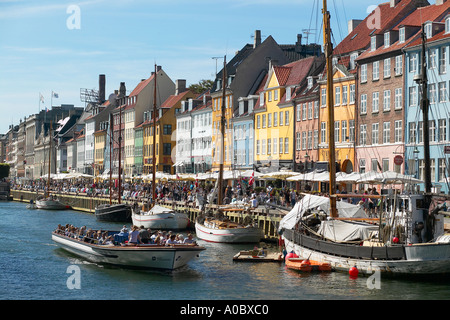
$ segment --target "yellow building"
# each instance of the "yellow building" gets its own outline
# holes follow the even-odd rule
[[[106,130],[99,130],[94,133],[95,148],[94,151],[94,160],[95,166],[94,171],[94,175],[98,175],[103,172],[105,166],[104,161],[104,156],[105,148],[110,146],[106,146],[106,134],[107,134]]]
[[[176,113],[180,112],[181,108],[181,102],[195,97],[195,94],[188,90],[175,95],[171,95],[157,110],[156,129],[156,172],[163,172],[171,174],[175,174],[175,170],[173,167],[174,162],[172,156],[175,156],[176,149],[176,138],[175,134],[176,126]],[[143,152],[144,174],[152,173],[153,169],[153,121],[152,112],[147,112],[144,116],[144,121],[141,125],[143,129]]]
[[[333,67],[333,79],[334,119],[336,162],[340,165],[340,170],[349,173],[353,171],[355,158],[354,138],[355,134],[355,78],[354,74],[348,72],[345,66],[338,64]],[[330,127],[328,123],[328,115],[326,79],[320,81],[320,113],[319,117],[320,121],[319,144],[319,161],[328,161],[329,157],[328,142],[328,131]]]
[[[222,144],[221,125],[222,110],[223,98],[222,91],[211,93],[212,103],[212,170],[218,170],[220,165],[221,157],[221,142]],[[232,156],[232,130],[231,121],[233,113],[233,97],[230,91],[226,89],[225,106],[225,135],[224,164],[224,170],[231,170]]]
[[[313,76],[320,72],[323,65],[323,58],[319,57],[310,57],[282,66],[274,66],[270,67],[268,77],[263,89],[260,93],[260,97],[255,109],[254,130],[255,128],[254,145],[255,166],[260,169],[266,167],[271,168],[261,170],[276,171],[282,168],[294,170],[295,138],[294,101],[297,87],[305,82],[308,76]]]

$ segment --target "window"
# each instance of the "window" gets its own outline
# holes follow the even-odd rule
[[[385,32],[384,35],[384,47],[387,48],[390,46],[390,34],[389,32]]]
[[[312,148],[312,131],[308,131],[308,136],[307,141],[308,145],[307,149],[308,147],[308,150],[311,150]]]
[[[365,173],[366,160],[364,159],[360,159],[359,162],[359,172],[361,173]]]
[[[268,115],[268,127],[270,128],[272,125],[272,113],[268,113],[267,117]]]
[[[429,120],[429,136],[430,142],[432,142],[436,141],[436,125],[434,120]]]
[[[367,112],[367,96],[366,94],[362,94],[361,97],[361,101],[360,106],[361,114],[366,114]]]
[[[291,99],[291,87],[287,87],[286,90],[286,101],[290,101]]]
[[[399,29],[399,43],[404,43],[405,41],[405,27],[403,27]]]
[[[170,124],[165,124],[163,127],[163,134],[166,135],[171,135],[172,133],[172,125]]]
[[[326,122],[321,122],[321,143],[326,143]]]
[[[347,105],[348,101],[348,86],[346,85],[345,84],[342,88],[342,103],[343,105]]]
[[[319,132],[318,130],[314,130],[314,137],[313,148],[316,149],[318,148],[319,138]]]
[[[378,80],[379,80],[379,61],[375,61],[376,62],[373,62],[372,79],[373,81]]]
[[[390,143],[390,122],[384,122],[383,125],[383,144],[387,144]]]
[[[383,111],[389,111],[390,109],[391,91],[389,90],[384,90],[383,108]]]
[[[268,101],[271,102],[272,100],[272,91],[268,91]]]
[[[366,142],[367,134],[367,124],[362,124],[364,125],[360,125],[360,145],[366,145],[367,141]]]
[[[342,142],[346,142],[348,138],[347,135],[347,122],[348,121],[344,120],[342,122],[341,134],[341,138]]]
[[[409,106],[417,106],[417,88],[415,87],[410,87],[409,90]]]
[[[163,146],[163,155],[171,155],[171,143],[164,143]]]
[[[307,132],[305,131],[303,131],[302,134],[302,150],[306,150],[306,136]]]
[[[305,102],[302,106],[302,120],[306,120],[307,118],[307,105]]]
[[[313,104],[312,102],[308,102],[308,119],[312,119],[313,117]]]
[[[430,104],[432,104],[436,103],[436,84],[434,83],[430,84],[429,85],[429,98]]]
[[[425,31],[424,29],[426,37],[428,39],[432,37],[432,23],[428,23],[426,24],[425,25]]]
[[[277,140],[278,140],[277,138],[273,138],[273,154],[277,154]]]
[[[283,138],[279,138],[279,154],[282,154],[283,152]]]
[[[263,106],[265,102],[264,98],[265,100],[265,97],[264,92],[260,93],[260,99],[259,97],[260,101],[260,106]]]
[[[362,66],[361,64],[361,83],[363,83],[367,82],[367,64],[363,64]]]
[[[416,124],[415,122],[411,122],[410,124],[409,122],[409,143],[415,144],[416,142],[417,131]]]
[[[296,109],[296,117],[297,121],[300,121],[301,119],[301,104],[297,104]]]
[[[263,114],[262,117],[262,128],[266,128],[266,114]]]
[[[278,125],[278,114],[279,113],[275,112],[273,114],[273,125],[274,127]]]
[[[372,145],[377,145],[379,142],[379,124],[377,123],[373,123],[372,126]]]
[[[445,74],[446,72],[446,62],[447,48],[448,47],[444,46],[440,48],[439,66],[439,73],[441,74]],[[446,22],[448,20],[447,18]]]
[[[438,99],[439,102],[445,102],[447,99],[447,82],[439,82],[438,85],[439,88]]]
[[[284,152],[285,154],[289,153],[289,138],[284,138]]]
[[[289,111],[285,111],[285,125],[288,126],[289,124]]]
[[[430,49],[428,53],[428,68],[431,69],[435,69],[436,67],[436,49]]]
[[[395,75],[402,75],[403,71],[403,56],[401,55],[395,57]]]
[[[371,51],[375,51],[377,49],[376,36],[372,36],[371,39]]]
[[[445,33],[449,33],[450,31],[450,18],[446,18],[445,23]]]
[[[256,140],[256,154],[259,155],[260,153],[260,140]]]
[[[270,155],[271,153],[271,141],[272,141],[271,139],[267,139],[267,154]]]
[[[439,119],[438,121],[439,129],[438,127],[439,133],[439,141],[442,142],[447,140],[446,125],[446,119]]]
[[[257,118],[257,127],[259,130],[260,126],[260,115],[258,115]]]
[[[385,59],[384,60],[384,78],[389,78],[391,75],[391,59],[389,58]]]
[[[372,113],[376,113],[379,112],[379,92],[373,92],[372,95]]]
[[[350,104],[354,104],[355,102],[355,84],[351,84],[350,87]]]
[[[412,53],[409,57],[409,72],[412,73],[416,73],[418,70],[418,55],[414,53]]]
[[[398,110],[402,108],[402,88],[396,88],[395,91],[395,99],[394,106],[395,110]]]
[[[299,132],[297,132],[296,137],[296,150],[301,150],[301,133]]]
[[[262,139],[262,155],[265,155],[266,153],[266,139]]]
[[[327,103],[326,92],[326,88],[322,88],[321,91],[321,106],[324,107],[325,107]]]
[[[394,124],[394,142],[397,143],[402,142],[402,120],[396,120]]]
[[[335,89],[335,105],[340,105],[341,101],[341,88],[338,86],[336,86]]]
[[[314,103],[314,118],[317,119],[319,118],[319,103],[320,102],[316,101]]]
[[[444,158],[439,158],[438,161],[438,181],[443,181],[445,178],[446,180],[446,159]]]
[[[424,122],[420,121],[418,123],[418,131],[417,135],[418,139],[417,138],[418,142],[419,143],[423,143],[423,123]]]
[[[354,142],[355,140],[355,120],[349,120],[349,142]]]
[[[382,166],[383,172],[389,171],[389,159],[385,158],[383,159],[382,160]]]
[[[334,132],[335,138],[335,142],[340,142],[340,121],[335,121],[334,124],[335,129],[334,127],[335,134]]]
[[[279,125],[282,126],[283,124],[283,111],[280,111],[279,114]]]
[[[278,99],[278,90],[274,90],[274,101],[277,101]]]

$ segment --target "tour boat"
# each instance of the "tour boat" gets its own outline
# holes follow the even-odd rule
[[[59,199],[55,198],[55,197],[51,195],[46,198],[36,199],[36,206],[38,209],[55,210],[63,210],[70,209],[71,207],[59,201]]]
[[[177,212],[169,208],[157,205],[154,205],[149,211],[143,210],[136,206],[132,208],[132,221],[134,225],[139,226],[144,226],[145,228],[156,229],[182,230],[187,228],[190,221],[188,215],[184,213]]]
[[[210,242],[225,243],[255,243],[260,241],[264,236],[262,229],[252,224],[244,225],[229,221],[220,220],[206,217],[204,220],[200,217],[195,222],[196,236],[200,239]]]
[[[443,204],[438,202],[446,199],[445,195],[434,195],[431,191],[431,169],[429,151],[429,140],[428,116],[429,104],[427,96],[427,75],[426,64],[423,62],[421,74],[417,79],[422,88],[423,124],[423,135],[425,160],[425,193],[402,192],[379,196],[363,196],[381,198],[382,207],[379,218],[356,217],[351,215],[352,207],[344,208],[341,201],[337,201],[338,197],[353,198],[359,195],[336,195],[333,105],[333,95],[327,95],[329,136],[330,193],[328,198],[311,195],[305,195],[281,221],[278,230],[288,252],[293,252],[300,257],[330,263],[333,270],[351,272],[355,269],[364,274],[370,275],[376,272],[392,275],[425,275],[450,274],[450,235],[445,233],[444,225]],[[329,32],[329,13],[324,6],[325,51],[327,60],[327,92],[332,92],[332,53]],[[422,61],[426,61],[425,30],[422,26]]]
[[[113,244],[106,245],[86,242],[70,236],[66,236],[63,231],[55,230],[52,234],[52,240],[65,250],[82,257],[93,263],[114,265],[126,268],[151,269],[158,269],[173,270],[181,267],[185,265],[206,248],[192,244],[177,244],[165,246],[153,244],[144,244],[132,245],[116,242]],[[108,235],[112,235],[116,232],[108,231]]]

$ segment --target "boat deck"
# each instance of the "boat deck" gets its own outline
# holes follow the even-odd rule
[[[248,262],[283,262],[283,257],[282,253],[278,252],[271,252],[261,255],[259,254],[259,250],[251,250],[247,251],[241,251],[235,255],[234,254],[233,261]]]

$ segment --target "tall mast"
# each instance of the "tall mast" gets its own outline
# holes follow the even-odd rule
[[[157,110],[156,105],[157,83],[156,81],[157,79],[157,67],[155,63],[154,91],[153,98],[153,140],[152,153],[153,151],[152,157],[153,155],[152,162],[152,192],[153,206],[154,206],[156,202],[156,198],[155,194],[156,190],[156,114]]]
[[[225,115],[226,101],[226,54],[224,57],[224,64],[222,78],[222,96],[221,117],[220,126],[221,132],[220,155],[219,173],[218,180],[218,205],[221,205],[223,201],[223,176],[224,162],[225,156],[224,158],[225,146],[225,129],[226,119]]]
[[[323,17],[324,49],[326,61],[327,81],[327,94],[328,116],[328,136],[329,158],[329,176],[330,210],[330,215],[333,219],[338,216],[336,206],[336,199],[334,196],[336,193],[336,170],[335,149],[334,126],[334,115],[333,88],[332,59],[333,48],[330,35],[331,31],[330,22],[330,14],[327,10],[327,1],[323,0]]]
[[[47,196],[50,196],[50,188],[51,164],[52,146],[52,120],[50,120],[49,133],[49,152],[48,163],[49,161],[48,168],[48,172],[47,189]]]
[[[430,155],[429,132],[429,107],[427,75],[426,50],[426,42],[425,25],[423,23],[421,37],[422,35],[422,61],[421,76],[419,80],[422,86],[422,96],[421,107],[423,114],[423,128],[424,150],[424,156],[425,178],[425,193],[430,195],[432,186],[431,179],[431,166]]]
[[[112,163],[113,152],[112,154],[113,146],[112,148],[113,142],[113,126],[114,118],[112,112],[110,115],[110,129],[109,127],[110,132],[110,136],[109,149],[110,147],[109,156],[109,161],[110,165],[109,174],[109,196],[110,206],[112,203],[112,172],[113,168]]]
[[[119,106],[119,135],[118,139],[119,143],[119,147],[118,152],[119,150],[118,159],[119,160],[118,167],[118,202],[120,205],[121,201],[121,162],[122,142],[122,132],[121,134],[122,128],[122,106]]]

